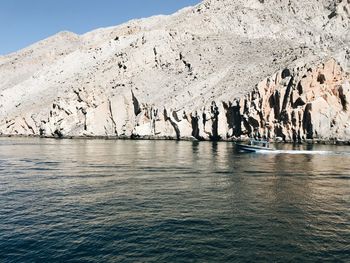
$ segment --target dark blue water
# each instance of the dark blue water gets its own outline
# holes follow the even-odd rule
[[[289,145],[276,154],[236,154],[232,143],[208,143],[160,141],[51,140],[39,139],[17,139],[1,138],[0,143],[0,262],[321,262],[350,262],[350,147],[317,146],[312,153],[291,154]]]

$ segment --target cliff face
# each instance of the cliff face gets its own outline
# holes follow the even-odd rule
[[[249,0],[243,1],[207,0],[195,7],[184,9],[173,15],[132,21],[116,27],[101,29],[79,36],[66,31],[16,53],[0,58],[0,133],[4,135],[38,135],[51,137],[92,136],[163,138],[231,139],[259,134],[288,141],[300,141],[308,139],[337,140],[350,140],[350,116],[348,112],[350,59],[349,42],[350,1],[294,1],[283,0],[277,1]]]
[[[348,111],[350,95],[349,74],[344,72],[337,62],[332,59],[323,63],[316,67],[304,67],[291,70],[287,68],[260,82],[253,92],[247,95],[244,99],[240,99],[233,103],[233,108],[239,109],[241,117],[238,122],[234,122],[233,127],[236,127],[236,135],[256,133],[262,136],[266,136],[273,138],[279,137],[281,140],[299,142],[309,139],[328,140],[347,140],[350,135],[349,119],[350,115]]]

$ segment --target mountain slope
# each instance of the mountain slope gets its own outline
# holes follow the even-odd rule
[[[285,78],[295,78],[306,68],[318,68],[322,63],[336,60],[341,66],[339,70],[342,77],[338,85],[346,87],[348,81],[350,28],[349,0],[338,1],[316,0],[302,2],[294,0],[237,0],[207,0],[194,7],[186,8],[170,16],[160,16],[139,20],[134,20],[119,26],[96,30],[80,36],[65,31],[28,48],[0,59],[0,133],[5,134],[53,136],[88,136],[165,137],[176,138],[195,137],[199,139],[227,139],[233,136],[249,135],[256,130],[266,133],[266,124],[263,120],[272,118],[267,112],[260,111],[258,124],[249,122],[251,111],[245,112],[242,105],[235,120],[229,119],[227,105],[246,100],[247,96],[255,91],[258,84],[273,76],[290,72],[279,81],[286,82]],[[275,132],[289,123],[282,123],[278,116],[274,116],[276,125],[270,125],[270,136],[282,137],[286,140],[292,140],[291,129],[286,127],[282,133]],[[348,139],[343,126],[331,136],[341,139]],[[303,112],[317,97],[308,97],[300,107]],[[301,139],[310,138],[307,128],[299,126]],[[298,83],[292,82],[290,89],[297,89]],[[325,132],[322,138],[330,139]],[[348,121],[342,121],[342,126],[346,125]],[[328,107],[338,108],[337,104]],[[327,82],[330,87],[335,83]],[[232,133],[233,126],[238,128]]]

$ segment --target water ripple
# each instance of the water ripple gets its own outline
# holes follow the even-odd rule
[[[312,153],[303,149],[299,154],[292,154],[290,148],[280,149],[278,154],[236,154],[233,145],[226,143],[203,143],[181,142],[79,140],[11,139],[2,138],[0,144],[0,262],[206,262],[286,262],[315,262],[320,261],[349,262],[350,248],[350,189],[348,169],[350,162],[347,147],[316,146]]]

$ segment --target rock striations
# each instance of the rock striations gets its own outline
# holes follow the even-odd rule
[[[286,141],[325,140],[350,141],[350,0],[234,0],[205,0],[197,6],[186,8],[170,16],[159,16],[133,21],[114,27],[101,29],[79,36],[69,32],[63,32],[10,55],[0,57],[0,135],[14,135],[56,137],[93,137],[194,139],[205,140],[229,140],[258,135]]]

